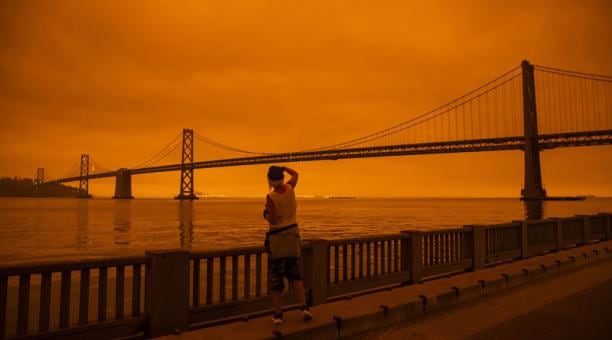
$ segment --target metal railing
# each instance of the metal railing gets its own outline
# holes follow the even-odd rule
[[[140,334],[151,336],[170,334],[177,329],[189,329],[270,312],[272,306],[267,269],[268,255],[263,247],[247,247],[221,250],[192,252],[186,250],[149,251],[145,256],[122,257],[94,260],[24,264],[0,267],[0,338],[26,337],[101,338],[125,337]],[[538,255],[612,238],[612,214],[601,214],[487,225],[474,225],[461,228],[431,231],[407,231],[397,234],[335,240],[313,239],[303,242],[301,264],[309,302],[314,305],[387,287],[409,284],[467,270],[476,270],[499,263]],[[289,294],[288,305],[296,305],[296,299]]]
[[[9,335],[19,337],[28,335],[69,337],[82,333],[94,333],[101,329],[113,331],[109,333],[118,336],[133,335],[134,331],[143,327],[145,323],[144,288],[143,272],[147,271],[148,258],[144,256],[121,257],[98,260],[74,261],[67,263],[53,262],[0,268],[0,338]],[[11,325],[13,329],[7,329],[7,325]]]
[[[457,229],[450,229],[426,232],[422,234],[422,277],[428,277],[446,274],[467,269],[471,266],[472,258],[470,245],[472,228],[459,228]]]
[[[270,289],[267,271],[268,255],[264,247],[246,247],[242,248],[213,251],[195,252],[190,255],[191,262],[190,267],[190,324],[208,323],[217,320],[241,314],[253,313],[266,308],[271,308]]]
[[[408,280],[408,266],[401,261],[406,261],[406,244],[410,238],[409,234],[394,234],[335,240],[328,241],[327,251],[326,280],[327,288],[326,297],[331,298],[338,297],[355,292],[378,287],[388,284],[392,284]]]

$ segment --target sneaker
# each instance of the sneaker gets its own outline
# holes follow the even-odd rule
[[[313,319],[313,316],[309,309],[310,308],[306,305],[305,305],[300,308],[302,313],[302,319],[305,321],[309,321]]]
[[[283,323],[283,316],[282,312],[277,312],[273,314],[272,319],[272,320],[275,325],[279,325]]]

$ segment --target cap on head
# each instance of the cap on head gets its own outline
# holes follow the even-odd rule
[[[284,178],[284,169],[283,167],[275,166],[270,166],[267,175],[268,179],[276,181],[277,180],[283,180]]]

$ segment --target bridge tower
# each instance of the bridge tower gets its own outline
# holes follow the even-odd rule
[[[536,98],[535,88],[534,67],[527,60],[523,60],[521,64],[522,69],[523,99],[524,140],[524,186],[521,192],[521,200],[541,200],[546,199],[546,192],[543,188],[539,153]]]
[[[76,198],[92,198],[88,191],[89,167],[89,154],[82,154],[80,164],[80,174],[79,187],[78,192]]]
[[[192,200],[199,199],[194,193],[194,170],[193,165],[194,157],[193,148],[194,150],[193,137],[193,129],[183,129],[182,145],[181,178],[179,195],[174,198],[183,200],[185,199]]]
[[[37,168],[36,177],[34,181],[34,185],[36,186],[40,185],[44,183],[44,168]]]
[[[44,168],[37,168],[36,176],[33,182],[34,188],[34,196],[39,196],[40,192],[39,191],[40,187],[44,182]]]

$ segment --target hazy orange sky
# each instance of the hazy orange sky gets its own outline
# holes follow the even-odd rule
[[[130,167],[152,156],[185,127],[223,143],[245,149],[287,151],[341,142],[404,121],[459,96],[527,59],[538,64],[601,74],[612,74],[612,1],[480,1],[297,1],[242,1],[0,1],[0,176],[33,176],[37,167],[44,167],[49,176],[60,177],[85,152],[109,168]],[[302,173],[299,194],[347,194],[366,196],[519,196],[523,178],[523,154],[517,151],[294,163],[290,165]],[[560,149],[542,152],[543,181],[549,194],[581,194],[612,195],[612,146]],[[267,187],[265,176],[267,165],[196,171],[196,191],[224,195],[263,195]],[[169,197],[178,193],[179,172],[133,177],[133,192],[136,197]],[[111,196],[115,179],[92,180],[89,191],[97,196]]]

